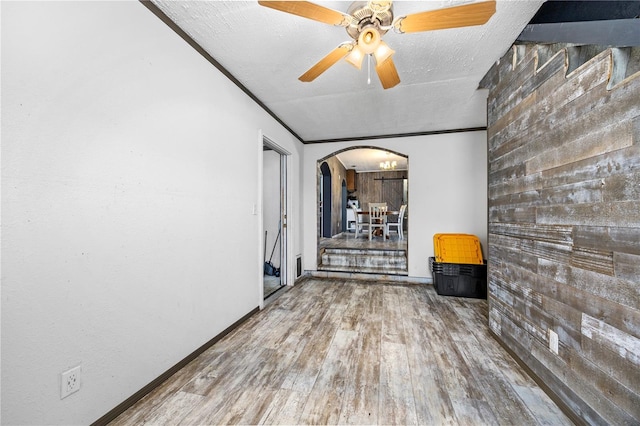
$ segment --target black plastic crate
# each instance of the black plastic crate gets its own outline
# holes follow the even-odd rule
[[[434,284],[437,294],[442,295],[486,299],[487,295],[487,273],[486,260],[484,265],[468,264],[444,263],[434,261],[436,257],[429,257],[429,266],[433,276]]]

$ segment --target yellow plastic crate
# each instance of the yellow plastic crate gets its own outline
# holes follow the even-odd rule
[[[467,264],[484,264],[481,247],[478,237],[470,234],[448,234],[440,233],[433,236],[436,262]]]

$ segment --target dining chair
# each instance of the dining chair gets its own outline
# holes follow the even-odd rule
[[[353,204],[349,207],[352,208],[354,214],[355,220],[354,228],[355,230],[355,238],[358,238],[358,233],[360,232],[364,232],[364,228],[369,228],[369,223],[367,222],[363,222],[362,217],[362,216],[358,210]]]
[[[389,236],[390,232],[390,228],[395,227],[397,231],[399,239],[403,241],[403,221],[405,212],[407,205],[405,204],[403,205],[402,205],[399,211],[398,218],[396,222],[393,222],[387,221],[387,233]]]
[[[383,235],[383,239],[386,240],[387,236],[386,216],[387,208],[386,203],[369,203],[369,240],[372,240],[373,235],[376,229],[382,230]]]

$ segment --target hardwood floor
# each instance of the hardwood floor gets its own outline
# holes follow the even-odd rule
[[[510,357],[488,333],[486,300],[438,296],[429,285],[397,285],[358,281],[308,279],[289,290],[116,419],[112,425],[163,424],[408,424],[432,425],[451,424],[555,425],[572,424],[559,409]]]

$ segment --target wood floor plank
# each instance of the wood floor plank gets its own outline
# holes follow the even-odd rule
[[[357,331],[361,323],[365,318],[368,301],[369,292],[367,287],[357,283],[352,283],[353,288],[349,302],[349,304],[344,315],[339,329]]]
[[[440,349],[435,347],[429,337],[437,331],[433,326],[434,322],[409,317],[405,319],[405,327],[407,334],[407,350],[409,365],[411,370],[412,384],[416,406],[416,411],[418,424],[429,425],[443,425],[448,424],[452,425],[457,423],[453,405],[447,391],[443,376],[439,368],[433,368],[437,365],[434,351]]]
[[[313,334],[289,370],[288,376],[282,386],[302,393],[309,394],[314,385],[321,368],[334,335],[338,328],[336,324],[325,322],[320,324],[318,328]]]
[[[300,420],[304,424],[337,424],[342,407],[342,402],[349,373],[349,366],[353,364],[352,360],[356,355],[356,348],[358,333],[354,331],[337,330],[329,348],[321,369],[311,391]]]
[[[551,426],[561,424],[567,419],[564,414],[544,393],[540,388],[534,385],[521,386],[513,383],[512,387],[522,400],[528,411],[535,415],[536,424]]]
[[[112,424],[122,426],[146,423],[196,425],[227,424],[380,424],[434,425],[481,424],[518,424],[569,425],[569,421],[492,337],[488,328],[486,300],[437,296],[432,286],[387,284],[340,279],[307,279],[284,294],[218,342],[115,420]]]
[[[383,289],[383,327],[382,329],[383,341],[404,344],[406,341],[402,322],[403,314],[398,294],[403,288],[399,286],[385,286]]]
[[[491,410],[487,405],[487,401],[465,398],[453,398],[452,402],[458,423],[464,425],[492,425],[499,424],[493,416]]]
[[[287,389],[280,389],[275,395],[268,410],[263,417],[257,424],[272,425],[295,425],[300,424],[300,419],[306,402],[308,398],[308,394],[298,392]]]
[[[364,312],[360,322],[356,346],[356,355],[350,359],[352,363],[349,367],[350,375],[345,390],[339,424],[378,424],[379,399],[380,361],[382,317],[378,314],[381,310],[377,309],[368,309]],[[376,298],[381,305],[382,299],[380,289],[369,285],[366,299]],[[373,303],[369,300],[365,300],[367,307],[377,306],[377,303]]]
[[[214,392],[209,395],[204,397],[196,404],[192,408],[179,424],[183,425],[210,425],[217,424],[219,418],[234,407],[239,407],[236,403],[243,391],[242,387],[234,386],[223,390],[225,391]]]
[[[495,419],[496,423],[503,424],[535,425],[537,423],[516,391],[506,379],[502,373],[492,362],[488,357],[479,357],[478,352],[484,349],[476,345],[468,344],[465,342],[458,342],[461,347],[461,352],[467,363],[474,363],[471,373],[479,388],[483,390],[484,394],[484,398],[493,413],[491,417]],[[504,405],[504,401],[510,402]]]
[[[168,424],[179,424],[185,416],[204,398],[200,395],[192,394],[180,391],[169,396],[164,400],[162,404],[142,419],[141,423],[165,425]]]
[[[226,409],[220,411],[211,419],[213,424],[217,424],[224,425],[229,424],[252,425],[258,424],[268,411],[276,393],[273,389],[260,386],[256,387],[250,386],[246,386],[244,392],[239,394],[235,402]]]
[[[381,346],[380,387],[379,420],[379,424],[417,424],[417,417],[413,390],[411,384],[411,375],[408,362],[406,346],[404,344],[387,342],[383,340]]]

